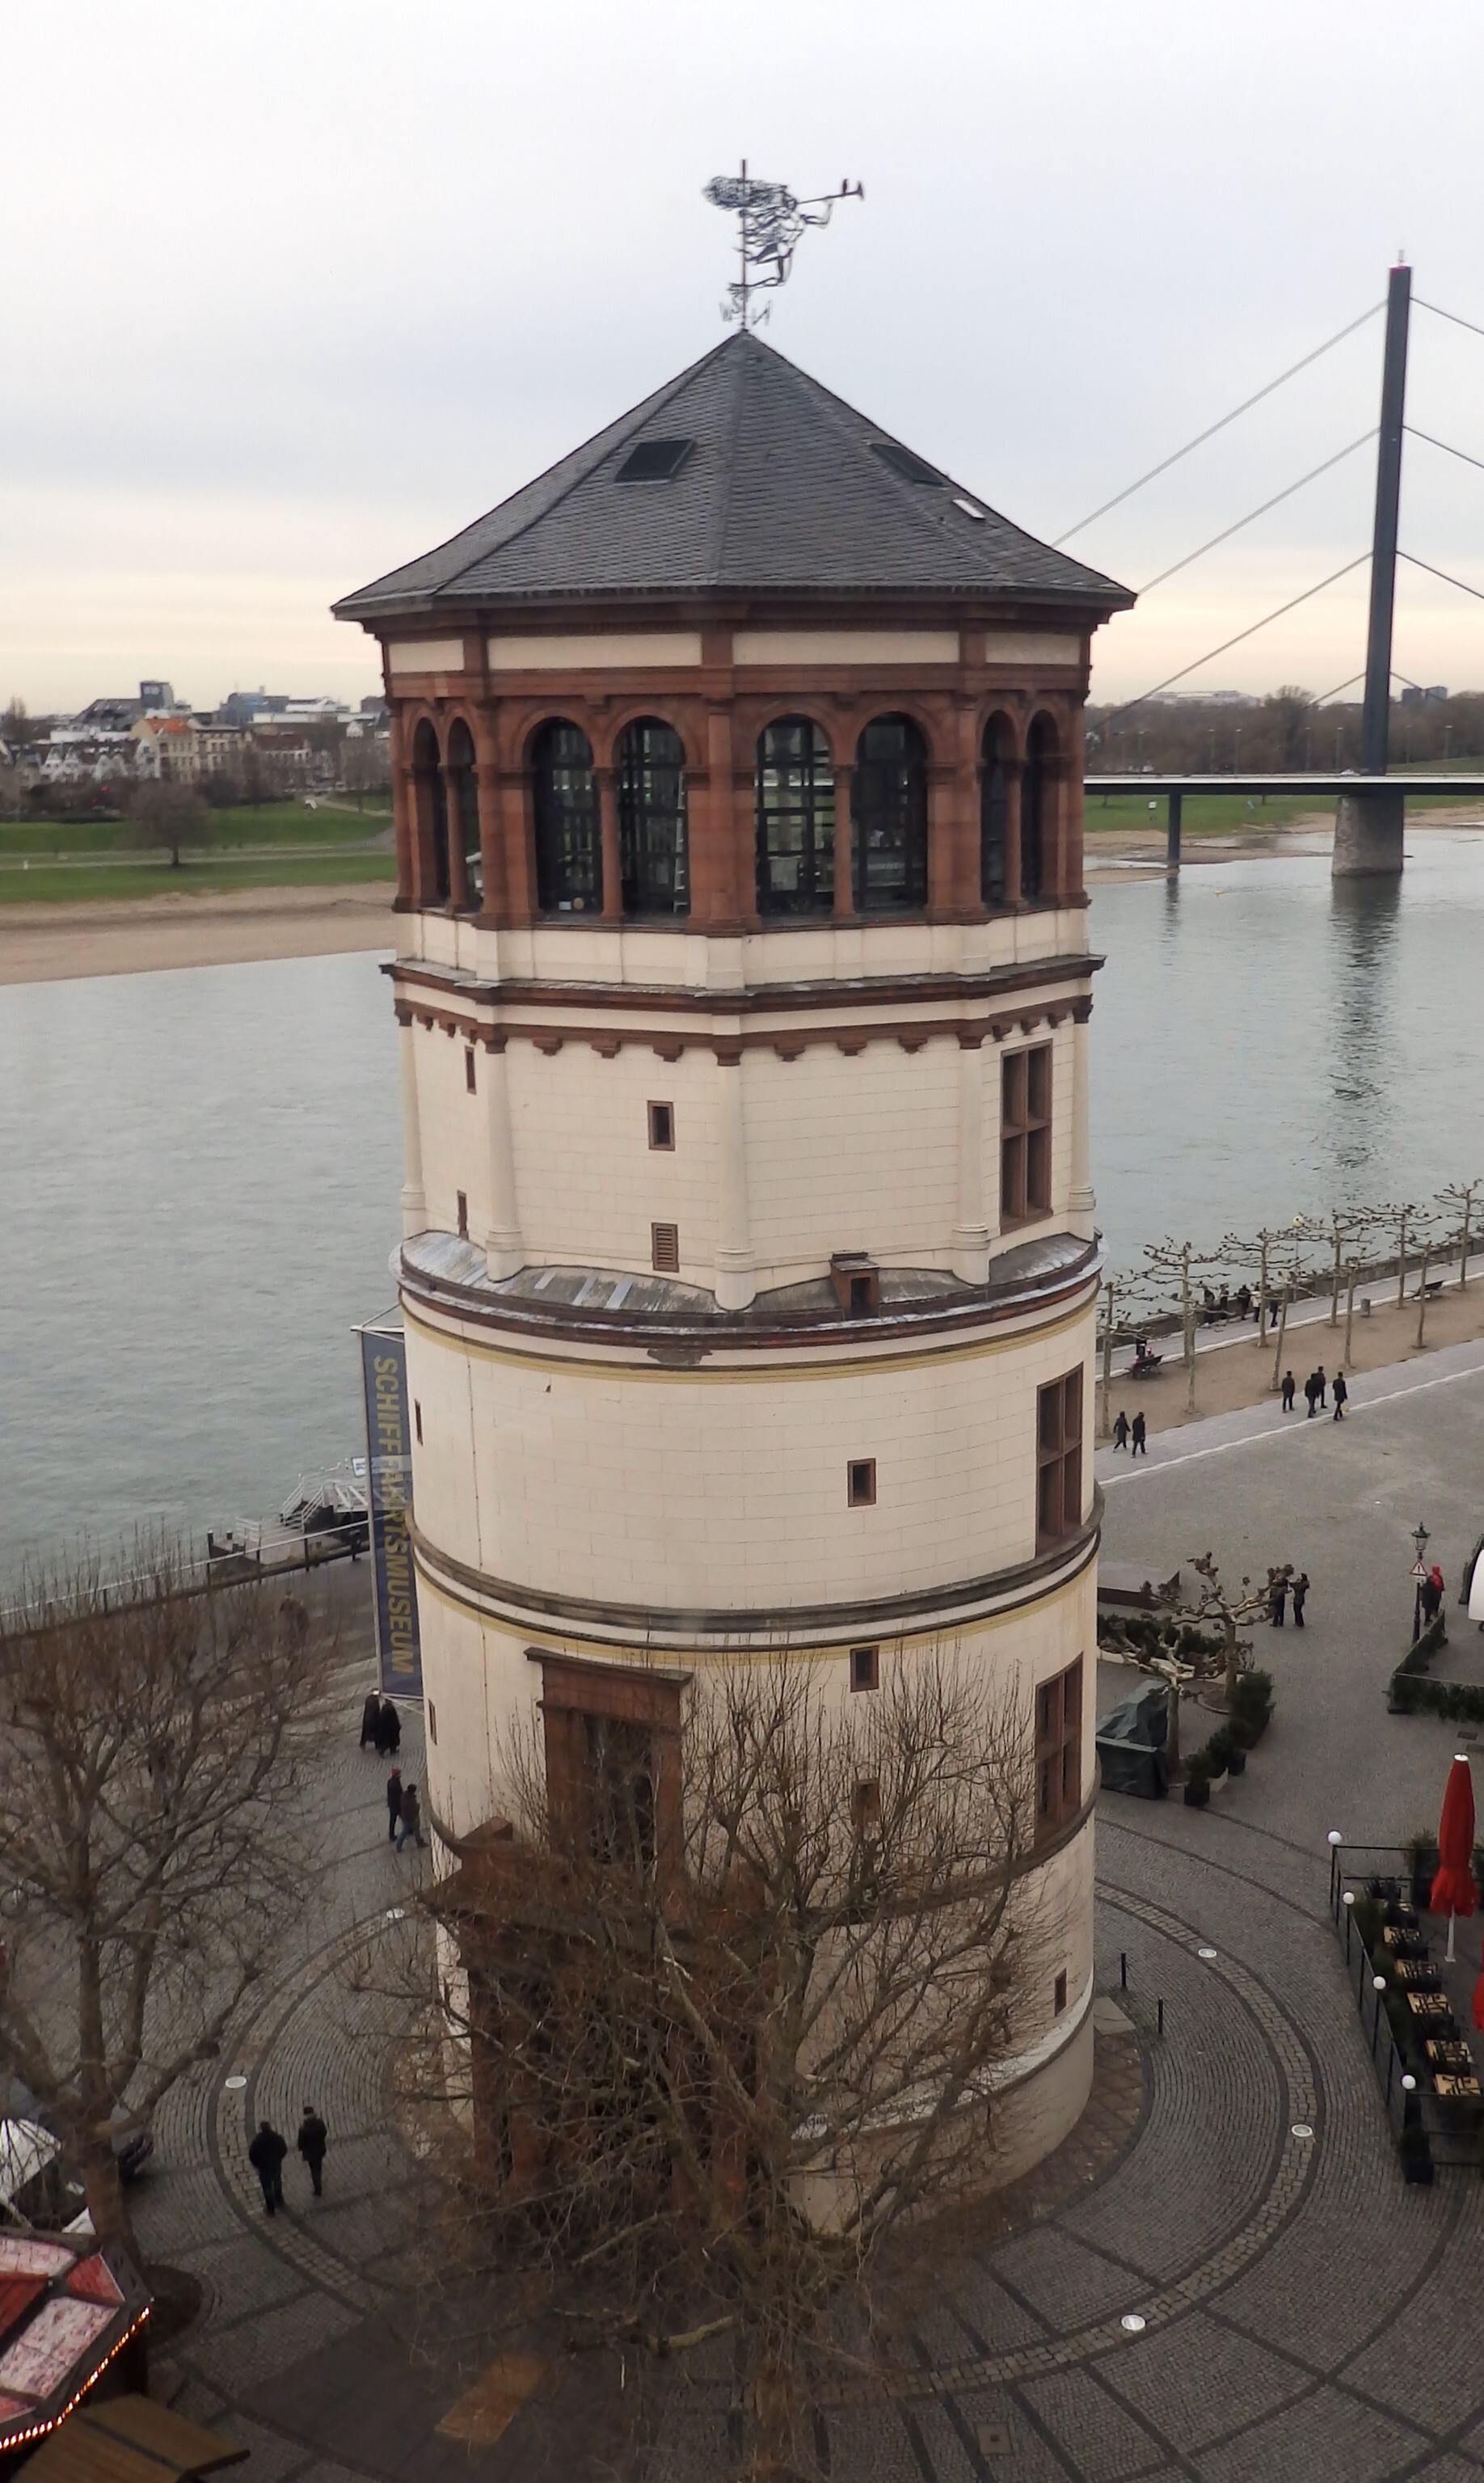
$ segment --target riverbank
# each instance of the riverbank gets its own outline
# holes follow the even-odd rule
[[[1202,797],[1196,821],[1191,820],[1189,803],[1182,833],[1181,868],[1329,852],[1333,839],[1336,812],[1333,804],[1303,811],[1295,805],[1276,805],[1235,824],[1210,824],[1202,818],[1218,808],[1213,798]],[[1085,880],[1089,886],[1132,878],[1164,875],[1167,840],[1164,800],[1141,807],[1149,816],[1149,824],[1131,824],[1126,817],[1101,826],[1098,822],[1109,809],[1127,811],[1126,803],[1100,804],[1090,798],[1084,821]],[[1409,835],[1422,829],[1476,829],[1484,824],[1484,806],[1476,799],[1452,805],[1440,799],[1412,804],[1407,822]],[[1230,813],[1235,802],[1224,799],[1219,807]]]
[[[335,886],[273,887],[132,897],[117,901],[13,906],[0,909],[0,985],[384,949],[393,947],[392,884],[383,880]]]
[[[1343,1298],[1338,1327],[1329,1325],[1327,1296],[1316,1318],[1308,1303],[1286,1330],[1280,1370],[1292,1369],[1299,1389],[1294,1420],[1308,1421],[1302,1390],[1310,1371],[1321,1366],[1330,1376],[1342,1368],[1348,1379],[1484,1337],[1484,1257],[1471,1258],[1468,1287],[1459,1287],[1454,1271],[1444,1291],[1426,1304],[1423,1342],[1418,1343],[1418,1310],[1416,1274],[1408,1274],[1406,1300],[1397,1308],[1395,1272],[1358,1289],[1348,1360]],[[1151,1435],[1211,1418],[1280,1401],[1271,1385],[1277,1348],[1276,1329],[1259,1346],[1254,1323],[1215,1332],[1202,1331],[1196,1361],[1195,1406],[1188,1405],[1188,1375],[1180,1360],[1178,1337],[1155,1340],[1165,1359],[1155,1377],[1136,1381],[1114,1371],[1109,1413],[1144,1411]],[[1368,1295],[1372,1313],[1364,1317],[1360,1303]]]

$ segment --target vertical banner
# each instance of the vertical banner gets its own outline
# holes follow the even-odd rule
[[[366,1328],[360,1330],[367,1437],[369,1532],[374,1582],[379,1677],[384,1695],[420,1699],[423,1694],[418,1618],[409,1523],[411,1486],[411,1422],[407,1383],[405,1340],[401,1333]]]

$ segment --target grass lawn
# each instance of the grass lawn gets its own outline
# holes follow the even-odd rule
[[[391,827],[390,807],[369,798],[363,813],[343,797],[324,797],[312,811],[296,799],[268,802],[256,809],[247,805],[212,812],[215,843],[220,848],[318,846],[370,842]],[[0,823],[0,862],[33,856],[80,856],[131,851],[122,821],[28,820]]]
[[[395,880],[395,858],[388,853],[359,851],[314,855],[210,856],[186,864],[176,872],[166,862],[146,860],[121,864],[36,865],[25,870],[0,869],[0,904],[78,902],[169,895],[189,896],[256,887],[324,887]]]
[[[1284,827],[1299,817],[1333,816],[1334,804],[1307,796],[1271,797],[1265,802],[1239,795],[1185,794],[1182,807],[1182,835],[1235,835],[1264,828]],[[1164,795],[1087,795],[1083,821],[1088,838],[1106,832],[1129,833],[1140,828],[1165,833],[1168,801]]]

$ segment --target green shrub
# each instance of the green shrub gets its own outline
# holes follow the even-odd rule
[[[1395,1712],[1403,1714],[1433,1714],[1457,1722],[1484,1723],[1484,1685],[1434,1680],[1422,1673],[1398,1668],[1390,1682],[1390,1703]]]

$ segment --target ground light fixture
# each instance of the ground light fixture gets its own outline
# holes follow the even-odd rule
[[[1333,1848],[1338,1847],[1342,1844],[1343,1840],[1342,1832],[1337,1829],[1330,1829],[1327,1836],[1327,1842]]]
[[[1216,1960],[1219,1953],[1215,1948],[1207,1946],[1199,1946],[1197,1952],[1198,1958],[1205,1962],[1212,1962]]]
[[[1410,2072],[1404,2072],[1401,2079],[1400,2083],[1403,2090],[1410,2093],[1416,2091],[1417,2081],[1415,2075]]]
[[[246,2075],[238,2073],[227,2076],[225,2082],[225,2090],[229,2092],[239,2092],[246,2089],[249,2081]]]
[[[1123,2314],[1120,2324],[1123,2330],[1130,2334],[1143,2333],[1147,2324],[1144,2315],[1136,2312]]]
[[[1372,1988],[1378,1992],[1383,1992],[1386,1988],[1386,1978],[1378,1973],[1372,1979]]]
[[[1296,2139],[1303,2141],[1312,2140],[1314,2134],[1312,2125],[1307,2123],[1299,2122],[1291,2125],[1290,2134]]]

